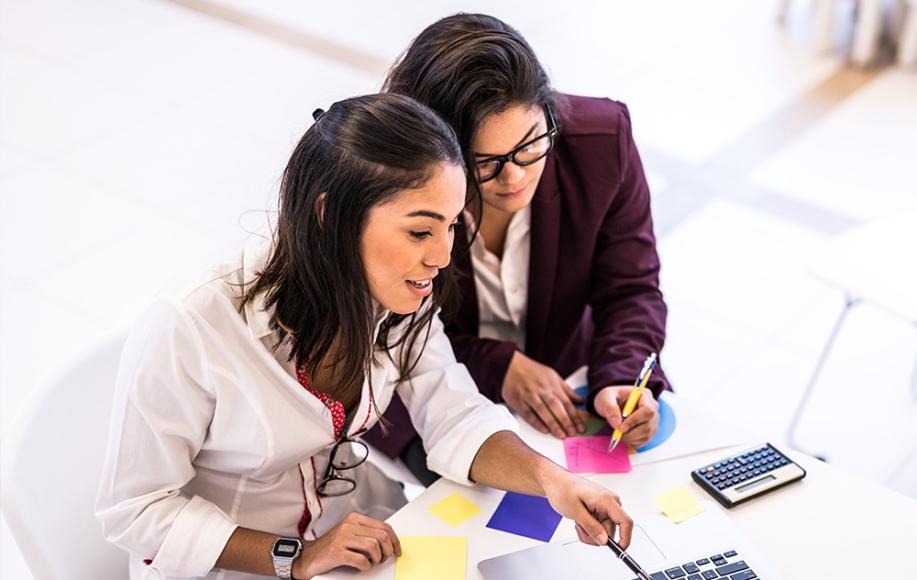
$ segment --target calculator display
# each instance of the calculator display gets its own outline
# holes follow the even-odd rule
[[[747,490],[755,488],[768,482],[776,479],[773,475],[769,475],[766,477],[758,480],[735,488],[737,492],[743,492]]]

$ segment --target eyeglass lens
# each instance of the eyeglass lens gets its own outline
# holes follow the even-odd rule
[[[513,152],[510,158],[516,164],[522,166],[530,165],[547,155],[551,146],[551,134],[548,133],[528,143],[523,147]],[[505,158],[494,158],[476,163],[476,169],[479,181],[485,181],[494,178],[502,169],[505,162]]]

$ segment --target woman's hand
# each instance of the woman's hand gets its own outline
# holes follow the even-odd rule
[[[581,541],[588,544],[604,545],[609,537],[614,538],[616,527],[620,532],[619,544],[626,549],[631,541],[633,522],[623,509],[618,495],[597,484],[562,470],[558,470],[544,485],[546,496],[552,507],[560,514],[574,521],[577,533]]]
[[[537,362],[517,351],[513,356],[505,377],[501,393],[503,399],[508,407],[520,415],[530,424],[542,433],[550,432],[559,438],[566,436],[573,436],[584,429],[584,423],[574,405],[583,401],[564,380],[550,367]]]
[[[643,389],[638,404],[634,411],[622,423],[622,410],[634,386],[610,386],[602,389],[595,397],[594,404],[596,412],[606,419],[613,429],[622,429],[622,441],[631,447],[637,448],[646,444],[656,433],[659,422],[658,403],[649,389]]]
[[[306,580],[341,566],[347,566],[365,571],[395,555],[400,556],[402,552],[399,540],[389,524],[355,513],[351,513],[341,522],[324,535],[311,542],[304,542],[302,552],[293,565],[293,577],[299,580]]]

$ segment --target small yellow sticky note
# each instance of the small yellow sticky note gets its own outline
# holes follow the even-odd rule
[[[703,507],[697,500],[686,486],[679,485],[654,497],[654,501],[663,513],[671,520],[677,524],[705,511]]]
[[[467,549],[468,545],[466,537],[446,536],[401,536],[400,540],[402,551],[402,556],[397,558],[395,564],[395,580],[466,580],[466,571]]]
[[[458,493],[453,493],[445,498],[429,507],[429,511],[443,520],[451,526],[455,527],[463,523],[480,512],[480,508],[468,500]]]

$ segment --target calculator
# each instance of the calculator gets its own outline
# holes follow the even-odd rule
[[[806,471],[770,444],[767,443],[692,471],[692,478],[706,491],[725,507],[729,508],[806,477]]]

